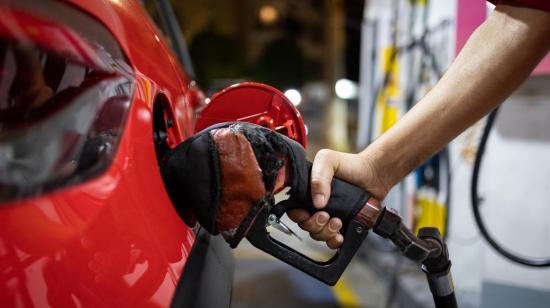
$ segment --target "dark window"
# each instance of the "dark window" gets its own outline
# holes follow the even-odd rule
[[[171,48],[172,46],[172,41],[168,34],[167,27],[161,18],[161,13],[159,9],[159,6],[156,0],[143,0],[143,4],[146,10],[149,14],[152,19],[158,30],[164,37],[170,46]]]
[[[186,43],[180,28],[179,23],[171,5],[169,0],[142,0],[143,5],[164,37],[182,65],[182,68],[192,80],[195,78],[193,66]]]

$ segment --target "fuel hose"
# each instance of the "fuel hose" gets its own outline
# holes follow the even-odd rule
[[[550,257],[540,258],[527,257],[511,251],[501,246],[489,232],[485,222],[480,212],[480,199],[478,193],[478,185],[481,166],[487,143],[488,138],[498,114],[499,109],[497,108],[489,114],[481,137],[476,155],[472,177],[471,186],[471,202],[475,220],[482,236],[490,245],[494,249],[502,256],[513,262],[527,266],[534,267],[550,267]]]

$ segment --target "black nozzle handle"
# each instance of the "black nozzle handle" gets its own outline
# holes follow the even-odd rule
[[[346,229],[342,233],[344,236],[344,242],[333,257],[327,261],[320,261],[314,260],[279,241],[271,237],[265,227],[267,221],[270,214],[267,208],[263,208],[254,221],[246,237],[251,244],[278,259],[325,283],[329,285],[335,285],[367,235],[368,231],[357,220],[351,220]]]
[[[369,194],[361,188],[336,178],[333,179],[331,187],[331,195],[325,208],[317,210],[313,205],[310,186],[311,163],[307,161],[307,169],[302,173],[303,177],[296,180],[295,185],[291,188],[289,199],[282,201],[270,208],[264,207],[257,216],[245,237],[256,247],[329,285],[334,285],[342,274],[367,235],[368,229],[360,221],[353,219],[366,203],[369,198]],[[341,219],[343,224],[341,232],[344,236],[344,242],[333,257],[327,261],[317,261],[312,259],[269,236],[265,227],[269,217],[273,214],[280,218],[285,212],[297,208],[305,209],[312,214],[318,211],[327,211],[331,217],[337,217]]]
[[[311,195],[310,179],[308,176],[307,183],[302,183],[307,186],[307,193],[297,196],[293,194],[292,189],[290,192],[290,198],[280,202],[273,207],[272,212],[279,217],[286,212],[292,209],[301,208],[306,210],[311,214],[320,211],[325,211],[332,217],[339,217],[345,227],[357,214],[367,202],[369,198],[369,193],[361,188],[340,179],[334,177],[331,184],[331,194],[325,207],[320,210],[314,207]],[[311,175],[311,163],[308,161],[308,174]]]

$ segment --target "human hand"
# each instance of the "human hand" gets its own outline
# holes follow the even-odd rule
[[[376,165],[365,152],[358,154],[345,153],[324,149],[318,152],[314,160],[311,175],[311,192],[314,205],[317,209],[323,209],[326,205],[330,194],[332,178],[335,176],[352,184],[354,184],[366,190],[374,197],[379,200],[383,200],[389,190],[382,180],[377,170]],[[325,241],[328,247],[332,249],[336,249],[342,245],[344,238],[339,232],[342,226],[342,222],[338,217],[331,218],[327,212],[323,211],[319,211],[312,215],[303,209],[295,209],[288,212],[289,218],[295,222],[303,229],[308,232],[313,239],[320,241]]]

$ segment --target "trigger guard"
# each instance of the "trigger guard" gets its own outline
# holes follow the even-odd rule
[[[335,285],[367,235],[367,229],[356,220],[352,220],[344,233],[344,242],[333,257],[327,261],[318,261],[314,260],[278,241],[270,236],[266,228],[267,219],[270,213],[274,213],[266,208],[263,208],[258,215],[247,233],[246,237],[251,244],[259,249],[284,262],[321,281],[329,285]]]

